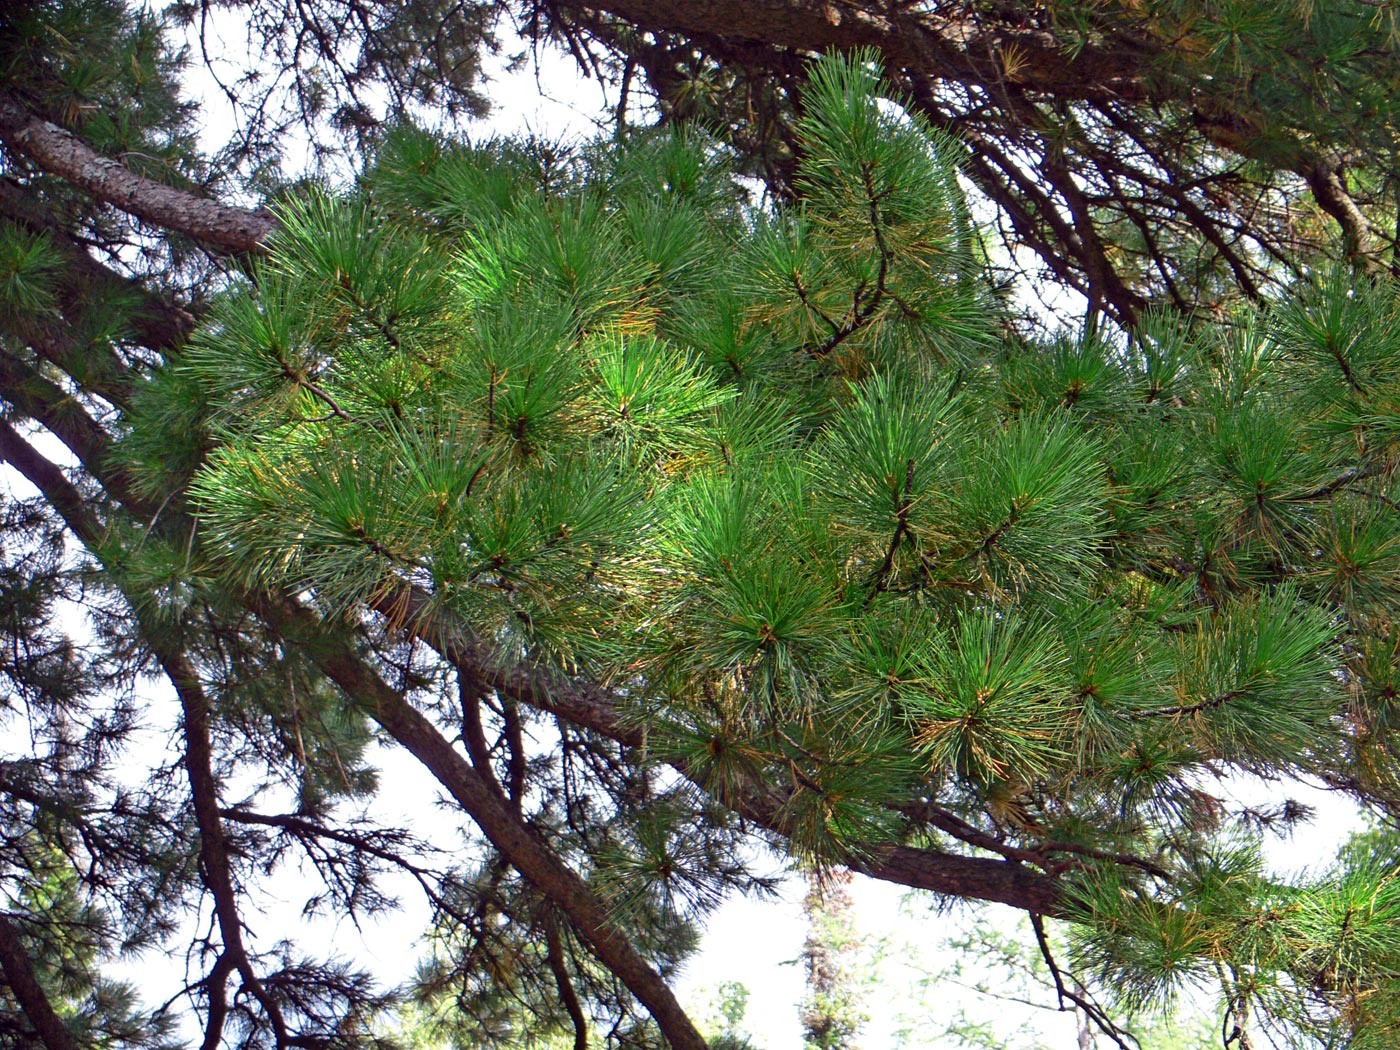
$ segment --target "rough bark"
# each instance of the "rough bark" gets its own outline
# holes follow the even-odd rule
[[[1347,257],[1367,268],[1376,266],[1368,222],[1346,187],[1341,162],[1332,157],[1322,156],[1314,159],[1302,169],[1302,173],[1319,205],[1337,222],[1343,233],[1343,243]]]
[[[233,252],[256,253],[265,250],[265,240],[276,226],[276,220],[269,212],[232,207],[164,184],[131,171],[118,160],[100,154],[70,132],[29,112],[19,101],[0,90],[0,140],[6,148],[33,161],[41,169],[138,218],[170,230],[186,234],[211,247]]]
[[[869,47],[879,50],[895,68],[914,67],[939,77],[974,84],[989,84],[1007,79],[1008,60],[1015,56],[1015,80],[1070,99],[1137,99],[1147,96],[1139,48],[1135,41],[1121,37],[1108,46],[1084,46],[1071,55],[1056,36],[1032,25],[982,24],[961,14],[912,9],[907,5],[883,5],[835,0],[611,0],[579,3],[565,1],[555,6],[584,14],[600,12],[621,18],[645,30],[718,37],[800,50],[811,53]]]
[[[342,639],[323,630],[312,615],[289,600],[268,599],[261,603],[259,614],[286,638],[302,645],[320,669],[403,747],[428,769],[507,861],[567,917],[576,934],[647,1009],[674,1050],[705,1050],[706,1043],[662,978],[611,921],[607,908],[586,883],[548,848],[498,791],[460,754],[430,720],[385,683]]]
[[[17,929],[4,912],[0,912],[0,970],[7,986],[47,1050],[78,1050],[77,1044],[59,1016],[55,1012],[38,980],[22,943]]]

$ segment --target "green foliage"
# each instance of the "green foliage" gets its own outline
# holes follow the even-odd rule
[[[1155,316],[1122,340],[1094,331],[1040,341],[1010,334],[980,281],[952,146],[897,100],[882,99],[871,55],[816,63],[799,126],[798,203],[770,209],[745,204],[721,149],[696,132],[648,133],[565,157],[541,144],[459,147],[406,127],[389,134],[359,188],[342,200],[315,192],[284,202],[270,253],[220,300],[188,350],[157,371],[130,405],[124,462],[152,496],[190,498],[201,538],[186,551],[180,615],[229,586],[288,590],[349,625],[375,606],[395,632],[441,617],[489,647],[498,663],[611,686],[627,725],[645,727],[645,761],[667,761],[725,804],[754,790],[799,857],[820,864],[879,859],[894,845],[956,850],[960,838],[1047,869],[1082,928],[1076,957],[1133,1011],[1211,979],[1233,1024],[1381,1042],[1392,1033],[1391,874],[1366,864],[1288,885],[1262,874],[1256,850],[1202,783],[1227,771],[1321,777],[1383,800],[1397,781],[1394,485],[1400,376],[1388,361],[1397,290],[1385,281],[1300,287],[1287,304],[1192,328]],[[688,945],[688,922],[749,877],[734,852],[739,829],[692,794],[595,758],[596,796],[544,791],[537,816],[658,967],[669,971]],[[649,1030],[567,930],[554,948],[526,934],[557,922],[549,904],[488,866],[459,876],[464,895],[509,920],[503,933],[443,909],[437,955],[420,977],[422,1009],[457,1043],[553,1039],[574,1017],[561,986],[584,987],[593,1023]],[[264,714],[283,757],[315,721],[315,743],[297,755],[307,808],[322,806],[333,759],[351,798],[372,786],[356,762],[367,736],[292,656],[249,661],[298,697],[295,716],[236,674],[227,706]],[[172,580],[174,544],[154,545],[122,570]],[[544,759],[518,775],[533,786],[556,774]],[[383,607],[409,588],[422,611]],[[559,729],[564,756],[591,751]],[[237,650],[205,658],[239,671]]]
[[[0,899],[47,996],[81,1048],[166,1045],[170,1024],[101,974],[107,960],[187,939],[185,1003],[225,1042],[269,1046],[660,1046],[659,1028],[595,954],[601,928],[669,979],[724,893],[757,887],[750,840],[767,833],[819,871],[846,864],[979,897],[1009,895],[1071,920],[1076,978],[1141,1033],[1143,1008],[1213,995],[1226,1044],[1385,1047],[1400,1043],[1397,852],[1388,829],[1353,843],[1334,866],[1283,879],[1261,865],[1257,825],[1289,825],[1299,811],[1241,811],[1215,795],[1219,776],[1313,779],[1400,813],[1400,486],[1400,294],[1380,269],[1394,245],[1400,9],[1393,0],[1046,0],[1037,4],[843,5],[830,40],[881,39],[905,94],[884,88],[874,51],[798,65],[810,25],[765,17],[688,40],[656,4],[642,33],[612,8],[579,20],[573,4],[533,4],[524,28],[654,89],[666,126],[576,148],[541,141],[463,144],[403,118],[479,111],[479,56],[504,5],[441,0],[175,3],[166,15],[118,0],[1,3],[0,455],[45,494],[7,489],[0,526]],[[425,735],[438,734],[603,917],[592,932],[478,835],[436,847],[356,812],[378,789],[372,711],[324,675],[332,641],[341,673],[377,672]],[[430,958],[403,988],[380,995],[362,974],[255,936],[257,891],[303,863],[325,881],[306,906],[353,920],[393,905],[375,881],[383,866],[417,879],[433,904]],[[257,260],[205,252],[197,218],[163,238],[137,190],[98,200],[18,126],[47,119],[136,174],[215,199],[273,187],[278,230]],[[266,67],[228,83],[241,138],[213,159],[199,156],[166,20],[244,28]],[[1083,331],[1027,335],[983,271],[1029,253],[1089,303]],[[287,128],[330,120],[368,158],[352,189],[277,185]],[[850,1042],[860,1014],[830,970],[808,1001],[813,1045]],[[955,946],[1047,991],[1030,944],[978,932]],[[9,973],[0,984],[0,1044],[34,1039]],[[814,976],[850,939],[829,915],[809,947]],[[720,1044],[741,1045],[742,995],[729,988]],[[962,1017],[945,1034],[973,1047],[1003,1036]],[[1320,265],[1336,221],[1355,269]],[[159,673],[182,689],[179,712],[151,683]],[[994,201],[1000,230],[973,228]]]
[[[31,866],[13,899],[5,903],[39,918],[22,930],[22,947],[35,963],[35,977],[78,1045],[97,1049],[172,1050],[180,1046],[172,1017],[146,1013],[135,986],[103,976],[99,965],[112,950],[118,931],[111,918],[84,896],[77,876],[57,851],[33,837],[24,847]],[[10,989],[0,982],[0,1035],[15,1046],[26,1045],[34,1038]]]

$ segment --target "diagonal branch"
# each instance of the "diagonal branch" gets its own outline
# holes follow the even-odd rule
[[[1037,943],[1054,983],[1060,1010],[1064,1010],[1067,1000],[1083,1011],[1094,1024],[1122,1050],[1132,1050],[1125,1034],[1097,1004],[1078,991],[1067,986],[1060,968],[1052,953],[1045,931],[1042,916],[1032,913],[1031,920]]]
[[[8,990],[18,1002],[25,1016],[33,1027],[46,1050],[79,1050],[78,1044],[52,1006],[33,969],[16,927],[4,912],[0,910],[0,970]]]
[[[1342,231],[1344,248],[1348,259],[1366,269],[1376,269],[1380,264],[1374,253],[1370,225],[1345,185],[1341,162],[1332,156],[1318,156],[1302,167],[1301,172],[1319,206],[1337,222]]]
[[[289,599],[247,597],[263,620],[287,641],[302,647],[322,672],[433,774],[506,860],[567,917],[578,935],[598,958],[649,1011],[674,1050],[705,1050],[707,1045],[661,976],[613,923],[605,905],[584,881],[550,849],[498,791],[458,752],[436,726],[370,668],[340,635],[324,630],[315,616]]]
[[[21,101],[8,92],[0,91],[0,141],[7,149],[34,162],[38,167],[92,194],[96,198],[148,222],[193,237],[209,246],[234,252],[257,253],[265,250],[265,241],[277,223],[273,216],[264,210],[249,210],[222,204],[135,173],[115,159],[99,153],[75,135],[31,112]]]
[[[244,599],[281,637],[303,648],[320,670],[428,769],[480,828],[505,859],[567,916],[579,936],[650,1012],[674,1050],[706,1050],[705,1042],[662,978],[614,924],[603,902],[526,824],[513,805],[462,757],[434,724],[388,685],[337,632],[324,629],[316,617],[289,599],[278,600],[249,594]],[[233,898],[212,775],[206,776],[208,726],[192,669],[179,661],[182,654],[169,653],[143,622],[143,633],[172,678],[186,715],[187,760],[200,828],[202,868],[213,895],[226,953],[232,957],[250,992],[267,1010],[280,1046],[302,1045],[307,1039],[289,1034],[279,1012],[247,965],[236,914],[222,905]],[[36,485],[90,550],[100,550],[104,532],[78,490],[55,465],[32,449],[9,425],[0,421],[0,455]],[[131,603],[140,616],[140,603]]]

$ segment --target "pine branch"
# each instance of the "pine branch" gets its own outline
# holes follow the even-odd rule
[[[196,319],[188,310],[134,278],[118,273],[92,257],[88,245],[67,230],[31,187],[23,186],[10,177],[0,177],[0,216],[33,233],[42,234],[61,252],[66,270],[58,291],[65,316],[70,317],[112,300],[133,299],[136,305],[128,317],[134,335],[141,345],[154,351],[167,352],[180,349],[197,324]],[[96,348],[89,346],[82,348],[91,354]]]
[[[1226,691],[1214,697],[1193,704],[1170,706],[1138,711],[1124,712],[1116,712],[1120,718],[1131,719],[1146,717],[1178,717],[1215,709],[1248,692],[1248,689],[1235,689]]]
[[[588,1022],[567,969],[559,929],[553,915],[547,913],[544,918],[548,963],[556,981],[556,986],[574,1029],[574,1050],[588,1050]]]
[[[0,972],[4,976],[7,989],[16,999],[46,1050],[80,1050],[76,1041],[55,1011],[38,979],[20,938],[19,931],[5,912],[0,911]]]
[[[190,236],[214,248],[243,253],[261,253],[277,222],[267,211],[243,209],[222,204],[136,174],[119,161],[98,153],[75,135],[33,114],[18,98],[0,90],[0,141],[14,153],[27,157],[45,171],[134,216],[161,227]]]
[[[389,623],[421,638],[455,667],[501,693],[634,748],[646,745],[643,729],[622,719],[611,696],[595,685],[569,680],[550,670],[525,663],[503,663],[496,651],[437,608],[429,595],[407,585],[386,585],[371,599],[371,607]],[[1057,883],[1014,862],[968,857],[899,845],[882,845],[854,850],[848,865],[874,878],[945,894],[986,900],[1057,915],[1064,908]],[[157,505],[136,495],[122,476],[106,466],[105,444],[94,441],[101,432],[75,405],[61,412],[54,407],[64,399],[56,387],[46,396],[31,386],[25,409],[61,438],[109,493],[140,517],[151,518]],[[782,815],[784,799],[760,788],[743,798],[718,800],[752,822],[786,838],[791,831]],[[182,531],[193,523],[182,514],[167,513],[168,526]],[[244,599],[256,610],[266,611],[267,599],[247,594]],[[685,775],[683,763],[676,766]]]
[[[455,667],[501,693],[631,747],[642,748],[646,741],[641,727],[623,720],[611,695],[594,684],[567,678],[546,668],[523,661],[504,663],[494,649],[474,637],[464,625],[451,620],[425,593],[401,584],[396,594],[383,587],[370,605],[388,620],[420,638]],[[874,878],[945,894],[1008,904],[1013,907],[1057,915],[1065,909],[1057,881],[1010,861],[997,861],[899,845],[875,844],[853,847],[845,864]],[[742,796],[717,799],[745,819],[787,839],[793,831],[783,809],[788,799],[767,785],[751,785]],[[667,763],[702,788],[706,786],[682,759],[670,758]]]
[[[1149,86],[1140,77],[1139,49],[1126,39],[1112,42],[1119,50],[1088,44],[1071,56],[1052,34],[1035,29],[944,14],[940,11],[888,13],[884,7],[841,0],[831,3],[808,0],[613,0],[586,4],[571,1],[556,4],[560,9],[607,12],[643,28],[758,42],[811,54],[876,46],[894,65],[910,65],[949,78],[982,85],[1004,78],[1003,54],[1013,47],[1023,63],[1017,77],[1028,85],[1066,97],[1139,98]]]
[[[599,958],[646,1007],[676,1050],[705,1050],[705,1043],[661,977],[611,922],[608,910],[584,882],[539,840],[507,800],[467,763],[429,720],[413,708],[355,653],[337,633],[320,627],[315,617],[291,600],[250,595],[243,600],[284,638],[299,644],[321,670],[432,773],[509,862],[564,913]],[[54,506],[71,512],[70,526],[91,550],[100,547],[101,531],[78,491],[55,466],[32,450],[8,425],[0,421],[0,455],[36,484]],[[302,1046],[305,1038],[288,1034],[271,999],[258,994],[261,987],[246,960],[237,958],[242,944],[235,911],[225,928],[232,888],[220,875],[219,845],[207,857],[224,944],[251,993],[268,1009],[281,1045]],[[190,752],[191,782],[201,784],[195,812],[200,813],[199,797],[208,802],[207,786],[200,777],[197,697],[180,696],[182,704],[192,704],[186,714],[187,734],[191,711],[196,715]],[[169,654],[176,693],[198,682],[186,677],[173,654]],[[220,843],[217,801],[213,801],[213,838]],[[158,639],[148,641],[160,656],[163,646]]]
[[[289,1029],[280,1004],[254,969],[242,936],[243,927],[219,810],[217,783],[214,777],[209,713],[201,683],[185,655],[170,643],[168,633],[149,623],[140,602],[133,602],[133,609],[165,673],[175,689],[183,715],[182,730],[186,743],[184,763],[191,789],[193,807],[199,831],[200,875],[213,898],[215,915],[223,945],[223,955],[242,978],[243,986],[264,1010],[279,1047],[319,1047],[324,1040],[318,1036],[294,1035]],[[206,1039],[217,1045],[215,1025],[211,1025]],[[222,986],[217,993],[222,998]]]
[[[912,507],[912,491],[915,468],[915,461],[911,457],[907,462],[902,497],[897,501],[896,514],[896,527],[884,556],[872,577],[871,586],[862,607],[867,609],[876,594],[885,589],[887,579],[900,543],[909,534],[908,514]]]
[[[403,871],[417,882],[425,897],[438,911],[465,925],[469,918],[433,885],[433,879],[442,875],[414,863],[396,850],[378,843],[392,832],[385,832],[373,836],[343,830],[294,814],[266,814],[239,807],[220,808],[220,817],[233,823],[277,829],[302,844],[310,856],[312,851],[306,844],[308,840],[324,839],[376,858]]]
[[[852,304],[844,321],[838,326],[823,314],[819,314],[833,330],[830,336],[821,344],[807,351],[813,358],[821,358],[827,356],[847,339],[869,324],[885,298],[895,298],[889,291],[887,285],[889,269],[894,257],[885,236],[869,163],[862,166],[868,219],[879,258],[874,289],[867,294],[867,283],[863,279],[852,293]],[[914,314],[907,305],[900,303],[907,313]]]
[[[605,905],[572,869],[547,847],[506,800],[452,746],[430,721],[383,681],[338,635],[321,628],[315,617],[290,599],[258,598],[250,595],[246,599],[281,637],[304,648],[324,674],[430,771],[509,863],[564,914],[601,962],[616,975],[647,1009],[675,1050],[705,1050],[706,1044],[663,979],[614,924]]]

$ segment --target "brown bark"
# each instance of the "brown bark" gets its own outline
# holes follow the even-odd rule
[[[511,805],[453,746],[431,721],[386,684],[343,640],[322,630],[315,618],[290,600],[261,602],[260,614],[286,639],[303,646],[322,672],[428,769],[506,860],[568,918],[576,934],[647,1009],[674,1050],[705,1050],[706,1043],[662,978],[611,921],[608,910],[584,881],[552,852],[524,822]]]
[[[182,710],[182,730],[186,744],[184,762],[198,829],[201,878],[211,895],[224,952],[205,983],[210,1002],[204,1047],[209,1050],[219,1045],[226,1011],[225,981],[230,971],[238,971],[244,987],[263,1008],[274,1031],[278,1047],[304,1044],[289,1033],[280,1007],[253,968],[242,937],[242,923],[219,806],[217,782],[214,775],[209,712],[202,685],[185,654],[171,644],[159,627],[151,627],[138,602],[133,602],[146,641],[153,648],[165,674],[175,688]]]
[[[555,978],[557,991],[574,1028],[574,1050],[588,1050],[588,1021],[568,973],[565,956],[557,922],[552,914],[547,913],[542,917],[546,939],[548,963]]]
[[[1137,41],[1121,36],[1108,47],[1090,44],[1070,54],[1058,37],[1023,20],[1021,24],[983,24],[959,11],[950,15],[934,10],[917,11],[903,5],[881,5],[841,0],[600,0],[583,3],[565,1],[554,6],[581,13],[601,12],[621,18],[645,30],[712,36],[815,53],[873,46],[896,68],[916,68],[928,75],[978,85],[1007,81],[1009,64],[1014,60],[1014,80],[1068,99],[1124,99],[1144,97],[1147,90]]]
[[[1245,294],[1256,297],[1267,268],[1247,266],[1237,243],[1251,236],[1276,257],[1296,248],[1293,229],[1259,224],[1254,193],[1208,211],[1179,192],[1198,184],[1201,173],[1181,160],[1209,147],[1259,162],[1266,173],[1252,189],[1281,188],[1272,175],[1290,173],[1300,178],[1341,231],[1347,257],[1367,269],[1376,266],[1373,231],[1314,129],[1279,127],[1258,135],[1250,85],[1242,78],[1232,91],[1217,83],[1204,91],[1181,45],[1179,28],[1146,15],[1137,4],[1110,5],[1087,14],[1085,27],[1055,27],[1048,11],[1034,4],[877,4],[862,0],[664,0],[555,0],[549,6],[562,26],[583,30],[632,57],[646,51],[619,28],[619,22],[655,35],[692,40],[705,54],[752,79],[790,80],[793,61],[832,51],[872,48],[880,53],[890,80],[902,86],[934,123],[969,145],[972,154],[966,169],[974,183],[1007,214],[1021,243],[1032,248],[1059,282],[1080,291],[1124,325],[1131,325],[1144,305],[1141,293],[1123,280],[1133,263],[1115,265],[1104,245],[1105,231],[1118,220],[1134,221],[1112,184],[1121,177],[1138,192],[1161,199],[1185,225],[1222,253]],[[1178,198],[1138,175],[1121,157],[1109,157],[1104,176],[1102,139],[1085,130],[1100,115],[1110,124],[1137,107],[1149,123],[1167,129],[1153,154]],[[1172,284],[1150,242],[1142,255]],[[991,164],[983,153],[991,148],[1002,156]],[[1189,310],[1198,304],[1178,298],[1177,306]],[[1292,134],[1292,156],[1280,154]]]
[[[0,912],[0,970],[7,986],[47,1050],[78,1050],[77,1044],[59,1016],[55,1012],[38,980],[20,939],[18,930],[4,912]]]
[[[236,208],[164,184],[131,171],[118,160],[98,153],[75,135],[27,110],[18,100],[0,90],[0,142],[15,153],[26,157],[45,171],[138,218],[190,236],[214,248],[244,253],[265,251],[265,240],[276,226],[276,219],[267,211]]]
[[[1341,163],[1334,158],[1317,157],[1303,169],[1302,173],[1320,207],[1337,222],[1343,233],[1344,249],[1348,258],[1366,268],[1373,268],[1379,265],[1373,254],[1369,224],[1347,189],[1344,181]]]

